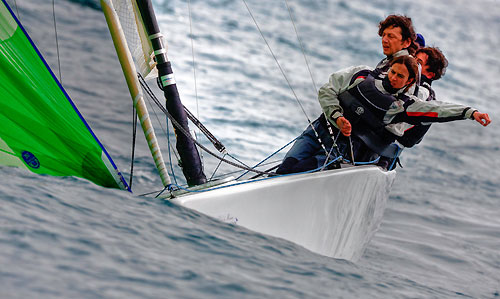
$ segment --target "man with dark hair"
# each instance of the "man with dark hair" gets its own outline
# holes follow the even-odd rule
[[[411,89],[409,93],[414,95],[422,101],[431,101],[436,99],[434,90],[431,87],[432,82],[439,79],[445,74],[448,62],[444,55],[438,47],[425,47],[417,50],[415,56],[421,68],[420,84]],[[421,142],[423,138],[430,128],[431,123],[422,123],[415,125],[407,125],[403,135],[396,138],[396,143],[400,149],[410,148]],[[385,157],[381,156],[378,165],[387,169],[393,169],[395,165],[394,161]]]
[[[388,17],[379,23],[379,29],[378,33],[381,38],[383,52],[387,57],[380,61],[376,68],[383,72],[388,72],[390,60],[395,57],[414,54],[418,47],[415,42],[417,36],[413,27],[411,18],[399,15],[389,15]]]
[[[448,65],[448,61],[438,47],[426,47],[418,49],[415,55],[418,62],[421,66],[421,79],[418,97],[422,100],[428,101],[435,100],[435,94],[431,86],[432,82],[441,78],[444,74]],[[423,124],[419,125],[413,126],[406,130],[403,136],[396,138],[398,142],[405,147],[409,148],[421,142],[424,136],[430,128],[431,124]]]
[[[430,82],[440,79],[444,74],[448,65],[448,62],[444,55],[439,48],[435,47],[426,47],[418,49],[415,55],[418,61],[422,66],[422,75],[424,75],[423,80]]]

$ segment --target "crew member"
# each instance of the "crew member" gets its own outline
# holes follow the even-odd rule
[[[485,114],[466,106],[434,101],[421,101],[407,93],[410,86],[415,82],[418,72],[418,67],[415,59],[409,56],[401,56],[396,58],[391,62],[388,74],[382,78],[375,76],[371,69],[365,66],[353,67],[332,74],[328,83],[321,87],[319,94],[319,99],[324,115],[312,123],[295,142],[277,171],[279,174],[305,171],[321,167],[331,157],[341,155],[349,157],[346,150],[350,147],[354,161],[364,161],[375,155],[394,157],[398,154],[394,148],[389,146],[398,136],[402,136],[401,126],[386,126],[401,123],[419,124],[423,122],[443,122],[471,118],[486,126],[490,123],[489,115]]]

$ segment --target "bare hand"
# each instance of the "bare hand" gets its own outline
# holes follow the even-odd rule
[[[344,136],[350,136],[352,128],[350,123],[345,117],[341,116],[342,117],[337,118],[336,123],[341,132]]]
[[[492,122],[491,121],[487,113],[481,113],[477,111],[473,113],[473,115],[474,119],[482,125],[486,127],[488,125]]]

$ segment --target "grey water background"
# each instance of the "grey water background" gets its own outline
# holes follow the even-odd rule
[[[100,187],[82,179],[39,176],[18,169],[0,167],[0,298],[399,298],[498,298],[500,293],[499,123],[498,119],[500,2],[490,0],[384,1],[288,0],[317,86],[324,84],[332,72],[351,65],[364,64],[373,66],[383,57],[376,24],[390,13],[407,14],[413,18],[417,30],[426,37],[428,44],[440,47],[449,59],[450,64],[446,75],[433,85],[439,99],[470,105],[489,114],[493,121],[487,129],[469,120],[434,125],[422,143],[413,149],[405,150],[381,226],[360,261],[355,263],[320,256],[290,242],[262,235],[141,194],[162,189],[144,142],[139,133],[134,174],[134,194]],[[194,83],[188,3],[180,0],[168,1],[156,0],[155,5],[159,21],[169,43],[169,54],[183,101],[227,147],[231,153],[248,164],[256,163],[301,133],[308,122],[251,19],[242,0],[192,1],[192,30],[196,71],[196,90]],[[128,176],[130,163],[132,110],[131,103],[98,1],[56,0],[55,6],[63,85],[122,171]],[[284,1],[247,0],[248,4],[309,117],[313,119],[320,113],[314,89]],[[8,0],[54,71],[59,76],[51,0]],[[206,172],[210,174],[218,163],[204,153]]]

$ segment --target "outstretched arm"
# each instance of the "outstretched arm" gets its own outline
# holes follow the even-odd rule
[[[485,126],[487,126],[491,121],[488,114],[479,112],[473,108],[462,105],[438,101],[423,101],[411,99],[404,102],[400,100],[396,103],[399,107],[392,109],[392,108],[386,113],[386,118],[391,119],[390,123],[406,122],[412,124],[419,124],[429,122],[446,122],[463,119],[470,119],[475,120]]]

